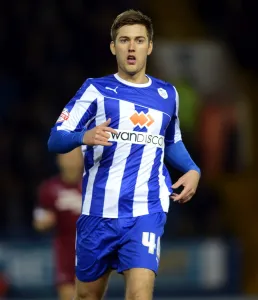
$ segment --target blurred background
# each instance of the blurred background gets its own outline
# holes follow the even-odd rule
[[[0,122],[1,158],[0,205],[0,294],[7,299],[55,299],[55,289],[53,283],[53,265],[51,241],[52,234],[39,235],[32,227],[32,213],[37,201],[37,189],[41,181],[56,173],[55,156],[47,151],[47,141],[51,128],[65,105],[88,77],[100,77],[117,71],[115,59],[109,51],[110,27],[116,15],[129,8],[139,9],[152,18],[154,25],[154,51],[148,62],[148,73],[171,83],[177,87],[180,98],[180,116],[183,139],[192,156],[202,169],[202,177],[197,194],[189,204],[183,205],[172,203],[163,241],[161,265],[155,291],[157,299],[179,297],[210,297],[215,296],[219,299],[232,299],[258,295],[258,198],[256,190],[258,179],[257,171],[258,161],[257,126],[258,96],[258,20],[257,16],[258,2],[247,0],[161,0],[157,1],[135,0],[86,1],[82,0],[28,0],[20,1],[11,0],[0,3],[0,93],[1,101]],[[109,297],[120,297],[123,293],[123,282],[121,276],[113,275],[110,286]],[[180,174],[170,168],[172,178],[176,180]]]

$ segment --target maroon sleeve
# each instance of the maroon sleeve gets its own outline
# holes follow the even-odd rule
[[[37,203],[38,207],[54,211],[55,209],[55,197],[56,199],[55,190],[53,184],[50,183],[52,182],[46,181],[41,184],[38,189],[38,201]]]

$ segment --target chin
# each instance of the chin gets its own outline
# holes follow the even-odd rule
[[[128,71],[127,74],[131,76],[133,76],[137,74],[137,72],[135,71]]]
[[[125,70],[128,75],[133,76],[138,73],[138,71],[135,67],[129,68],[131,67],[127,68],[125,69],[127,70]]]

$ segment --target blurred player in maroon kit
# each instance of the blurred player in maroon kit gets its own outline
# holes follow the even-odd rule
[[[60,172],[57,176],[44,181],[39,187],[37,208],[34,211],[34,228],[39,231],[44,231],[50,229],[55,229],[54,248],[56,275],[56,282],[58,294],[60,300],[71,300],[74,295],[75,263],[75,243],[76,223],[81,211],[81,182],[83,167],[83,163],[82,154],[79,147],[66,154],[58,154],[57,161]]]

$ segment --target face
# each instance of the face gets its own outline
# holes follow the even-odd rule
[[[72,177],[76,178],[81,176],[83,168],[83,157],[80,148],[77,148],[66,154],[59,154],[57,158],[59,168],[61,173],[68,177]]]
[[[110,46],[112,54],[116,56],[118,67],[118,71],[123,74],[133,76],[139,73],[145,74],[147,58],[147,56],[151,54],[153,46],[151,41],[148,40],[147,31],[145,25],[134,24],[136,25],[126,25],[120,28],[115,41],[112,41]]]

